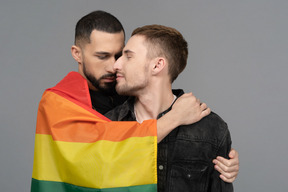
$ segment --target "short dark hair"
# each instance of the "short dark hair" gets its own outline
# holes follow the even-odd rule
[[[171,84],[186,67],[188,54],[188,45],[186,41],[180,32],[173,28],[161,25],[146,25],[138,28],[133,31],[131,36],[136,35],[141,35],[145,37],[145,43],[147,43],[148,52],[147,57],[154,58],[159,56],[163,56],[167,59],[169,63],[168,68],[168,72],[170,76]]]
[[[108,13],[104,11],[98,10],[90,13],[81,18],[77,23],[75,29],[75,38],[74,43],[79,46],[80,45],[84,43],[90,43],[90,36],[93,30],[98,30],[104,32],[113,33],[117,33],[123,31],[125,37],[125,32],[123,27],[120,21],[114,16],[109,13]]]

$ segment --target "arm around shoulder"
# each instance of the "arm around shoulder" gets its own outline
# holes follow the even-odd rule
[[[199,121],[200,120],[204,117],[210,114],[211,110],[209,109],[205,103],[200,103],[199,99],[198,99],[191,93],[186,93],[177,99],[173,106],[171,110],[157,121],[157,129],[158,143],[164,138],[175,128],[181,125],[185,125],[192,124]]]

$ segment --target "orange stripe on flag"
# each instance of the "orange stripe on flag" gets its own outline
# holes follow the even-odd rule
[[[89,143],[101,140],[116,141],[121,141],[131,137],[157,136],[156,120],[148,120],[140,124],[136,122],[116,122],[104,120],[96,114],[91,112],[77,104],[51,91],[46,91],[43,95],[42,99],[39,105],[37,123],[36,134],[47,134],[52,135],[53,140],[57,141],[78,142]]]

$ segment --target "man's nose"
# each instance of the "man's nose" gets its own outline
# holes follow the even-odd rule
[[[123,56],[122,56],[118,58],[114,64],[113,68],[115,72],[116,71],[117,71],[121,69],[122,65],[122,60]]]
[[[106,70],[111,73],[115,73],[114,64],[115,66],[116,59],[113,57],[112,56],[109,60],[109,64],[107,65],[106,66]]]

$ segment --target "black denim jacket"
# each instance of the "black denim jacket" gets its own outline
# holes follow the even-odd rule
[[[184,126],[180,126],[175,129],[158,144],[158,155],[157,159],[158,167],[158,192],[219,192],[233,192],[233,185],[230,183],[226,183],[219,178],[219,173],[214,168],[212,161],[217,156],[221,156],[227,158],[231,148],[231,137],[226,123],[215,113],[211,112],[211,114],[194,124]],[[130,97],[126,102],[104,115],[114,121],[135,121],[134,108],[134,98]],[[178,97],[185,93],[181,90],[173,90],[174,95]],[[157,116],[160,117],[171,109],[171,107]]]

